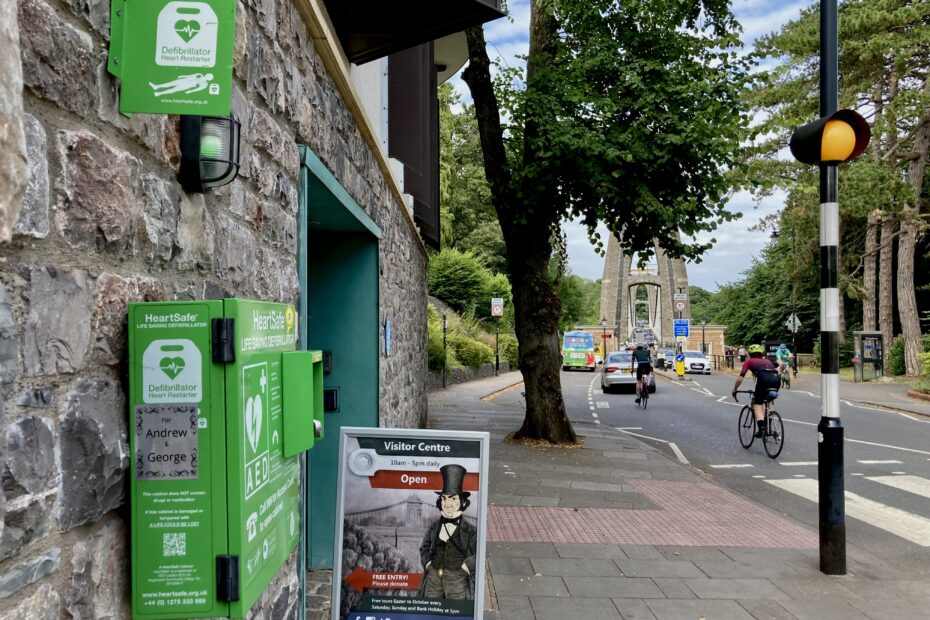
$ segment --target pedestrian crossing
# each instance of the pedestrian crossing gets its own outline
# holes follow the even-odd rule
[[[930,519],[865,497],[859,494],[846,490],[845,495],[845,510],[847,518],[856,519],[883,530],[923,547],[930,547]],[[912,475],[866,476],[864,479],[930,499],[930,480]],[[801,476],[784,479],[764,479],[765,483],[813,502],[817,504],[819,496],[818,480]]]

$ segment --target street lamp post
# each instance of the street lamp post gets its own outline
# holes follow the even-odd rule
[[[701,322],[702,332],[701,351],[706,355],[707,351],[706,351],[705,328],[707,323],[706,319],[702,319]]]

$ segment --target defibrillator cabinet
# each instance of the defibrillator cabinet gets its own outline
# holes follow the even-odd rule
[[[132,607],[136,618],[244,617],[299,542],[299,455],[322,437],[322,353],[296,350],[298,320],[293,305],[233,299],[207,301],[131,303],[128,310],[130,381],[129,397],[131,467]]]

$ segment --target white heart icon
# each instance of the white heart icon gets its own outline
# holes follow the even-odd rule
[[[245,416],[246,435],[253,452],[257,451],[258,444],[260,437],[263,417],[262,406],[262,400],[260,394],[253,397],[248,398],[246,405]]]

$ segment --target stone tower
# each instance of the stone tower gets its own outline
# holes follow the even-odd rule
[[[659,344],[670,346],[674,345],[673,318],[690,319],[690,304],[687,300],[682,311],[676,311],[674,297],[676,293],[688,293],[688,281],[684,260],[672,258],[656,244],[654,257],[640,270],[633,255],[626,253],[619,240],[613,235],[608,242],[601,287],[601,317],[606,318],[608,325],[615,325],[615,342],[620,343],[629,341],[637,325],[637,318],[653,331]]]

